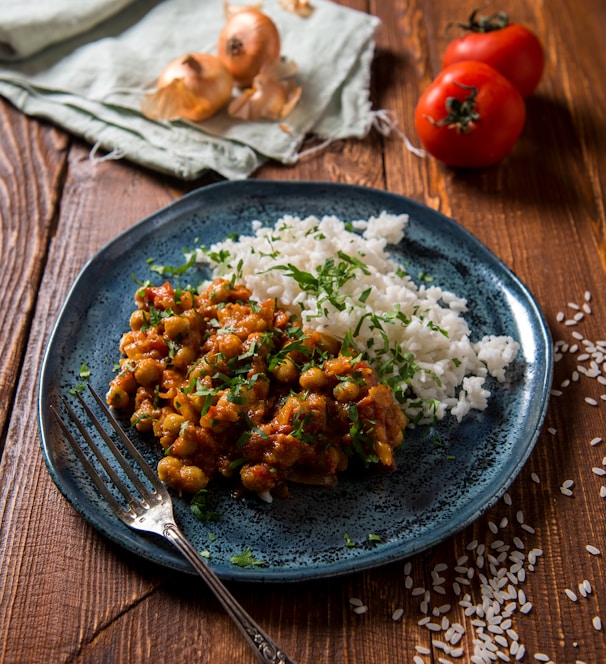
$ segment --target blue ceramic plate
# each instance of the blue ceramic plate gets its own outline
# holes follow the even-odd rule
[[[94,256],[76,279],[56,323],[41,372],[39,414],[43,453],[51,476],[64,496],[95,528],[130,551],[162,565],[191,572],[189,565],[164,541],[129,530],[111,514],[65,445],[49,408],[78,383],[83,362],[91,371],[90,381],[103,395],[112,376],[121,335],[127,329],[136,286],[131,277],[159,281],[163,278],[149,270],[148,258],[169,266],[183,263],[183,250],[199,241],[207,245],[232,233],[249,234],[251,220],[274,221],[286,213],[300,216],[333,214],[344,220],[364,219],[383,212],[410,214],[405,241],[393,250],[393,256],[404,263],[410,276],[422,272],[432,275],[438,285],[467,299],[473,341],[488,333],[511,335],[521,343],[521,352],[509,371],[507,384],[492,383],[493,396],[486,411],[470,416],[460,425],[447,422],[408,431],[405,445],[397,451],[397,471],[343,478],[334,489],[293,486],[291,499],[264,503],[255,498],[234,499],[226,489],[211,492],[212,507],[223,516],[209,525],[195,520],[185,499],[175,497],[176,519],[197,549],[210,551],[210,565],[225,579],[259,581],[294,581],[340,575],[401,559],[440,543],[473,521],[501,497],[526,461],[536,441],[545,416],[553,371],[550,335],[537,304],[524,285],[491,252],[457,223],[414,201],[387,192],[339,184],[248,181],[214,185],[192,192],[123,233]],[[265,565],[240,568],[229,562],[230,557],[247,549]],[[143,442],[139,445],[155,468],[159,450]],[[369,543],[368,534],[378,534],[382,543]],[[345,546],[347,537],[357,546]],[[444,446],[433,444],[437,436]]]

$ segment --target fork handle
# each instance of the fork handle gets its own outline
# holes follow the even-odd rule
[[[189,541],[182,533],[175,523],[166,523],[163,528],[163,536],[174,545],[189,562],[210,588],[250,645],[254,651],[259,661],[265,664],[294,664],[293,660],[289,658],[257,624],[237,601],[214,572],[209,567]]]

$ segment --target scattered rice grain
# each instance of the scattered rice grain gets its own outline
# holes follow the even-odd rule
[[[531,611],[533,607],[532,603],[528,601],[520,608],[520,612],[526,614],[527,614]]]
[[[592,545],[588,545],[585,547],[588,552],[593,555],[600,555],[601,553],[600,549]]]
[[[602,629],[602,624],[601,620],[599,616],[595,616],[592,621],[593,626],[595,630],[601,631]]]

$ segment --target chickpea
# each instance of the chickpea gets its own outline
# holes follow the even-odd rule
[[[151,411],[142,408],[135,411],[131,417],[131,422],[139,432],[148,433],[152,431],[154,422]]]
[[[216,404],[214,415],[214,419],[223,422],[236,422],[239,417],[239,411],[237,405],[230,400],[229,396],[229,392],[226,391],[221,394]]]
[[[162,423],[162,431],[168,434],[178,435],[182,426],[185,420],[181,414],[174,413],[167,414]]]
[[[350,381],[342,381],[335,386],[333,390],[333,394],[336,400],[340,402],[354,401],[360,396],[360,387],[357,383]]]
[[[163,369],[161,364],[150,358],[143,358],[137,362],[137,365],[134,371],[135,378],[140,385],[148,386],[158,382],[162,376]]]
[[[389,408],[394,405],[394,402],[392,394],[388,387],[384,385],[377,385],[369,388],[369,394],[372,399],[378,407],[383,408]]]
[[[317,332],[316,331],[317,339],[314,334],[314,339],[318,347],[322,350],[332,355],[337,355],[341,347],[341,342],[333,336],[323,333]]]
[[[197,450],[197,444],[195,439],[183,435],[176,438],[176,440],[172,443],[171,452],[175,456],[181,458],[192,456]]]
[[[129,323],[132,330],[140,330],[148,321],[148,317],[146,313],[142,310],[135,310],[131,315]]]
[[[249,490],[257,493],[269,490],[275,486],[275,480],[271,475],[268,468],[262,464],[258,464],[253,466],[244,466],[241,471],[240,474],[243,485]]]
[[[157,470],[160,480],[166,483],[173,488],[177,488],[180,475],[180,470],[183,464],[180,460],[172,456],[165,456],[158,462]]]
[[[318,390],[325,386],[327,382],[327,378],[322,370],[318,366],[313,366],[301,373],[299,377],[299,385],[305,390]]]
[[[289,357],[287,357],[279,363],[271,372],[274,377],[280,382],[286,383],[290,382],[294,382],[297,380],[299,372],[294,361]]]
[[[127,407],[130,399],[129,395],[121,386],[111,385],[106,397],[107,402],[112,408],[122,409]]]
[[[170,316],[164,320],[164,330],[167,336],[172,340],[174,340],[187,334],[190,329],[190,323],[188,319],[182,316]]]
[[[344,356],[341,355],[327,360],[324,365],[324,370],[327,376],[339,376],[348,373],[351,369],[351,359]]]
[[[218,344],[216,350],[224,355],[228,359],[236,357],[241,354],[242,346],[242,341],[236,334],[230,333],[227,333],[218,335]]]
[[[122,336],[119,347],[122,354],[126,355],[127,357],[132,358],[139,354],[139,344],[145,340],[145,333],[139,330],[134,330],[134,331],[126,333]]]
[[[185,369],[195,360],[196,356],[196,350],[190,346],[184,345],[177,351],[172,359],[172,365],[180,369]]]
[[[198,416],[194,408],[190,402],[188,396],[180,392],[173,400],[173,406],[179,415],[180,415],[186,420],[195,421],[196,417]]]
[[[122,369],[118,375],[115,380],[115,384],[123,389],[130,394],[135,392],[139,385],[136,380],[132,370],[126,369]]]
[[[193,465],[184,465],[180,470],[180,488],[184,491],[192,494],[196,493],[207,486],[209,480],[202,469]]]
[[[183,310],[191,309],[194,304],[194,298],[192,293],[188,290],[184,290],[179,293],[179,303]]]

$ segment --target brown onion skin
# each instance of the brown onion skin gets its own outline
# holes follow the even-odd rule
[[[230,72],[236,85],[241,88],[249,87],[261,68],[263,64],[273,62],[280,57],[281,43],[279,32],[274,22],[266,15],[260,11],[252,8],[247,8],[236,12],[228,19],[219,36],[217,53],[219,58]]]
[[[158,78],[156,91],[145,96],[142,102],[142,111],[146,117],[157,120],[162,119],[169,120],[184,119],[196,122],[209,118],[227,105],[231,98],[233,86],[233,78],[225,66],[216,56],[205,53],[189,53],[170,62],[164,69]]]

